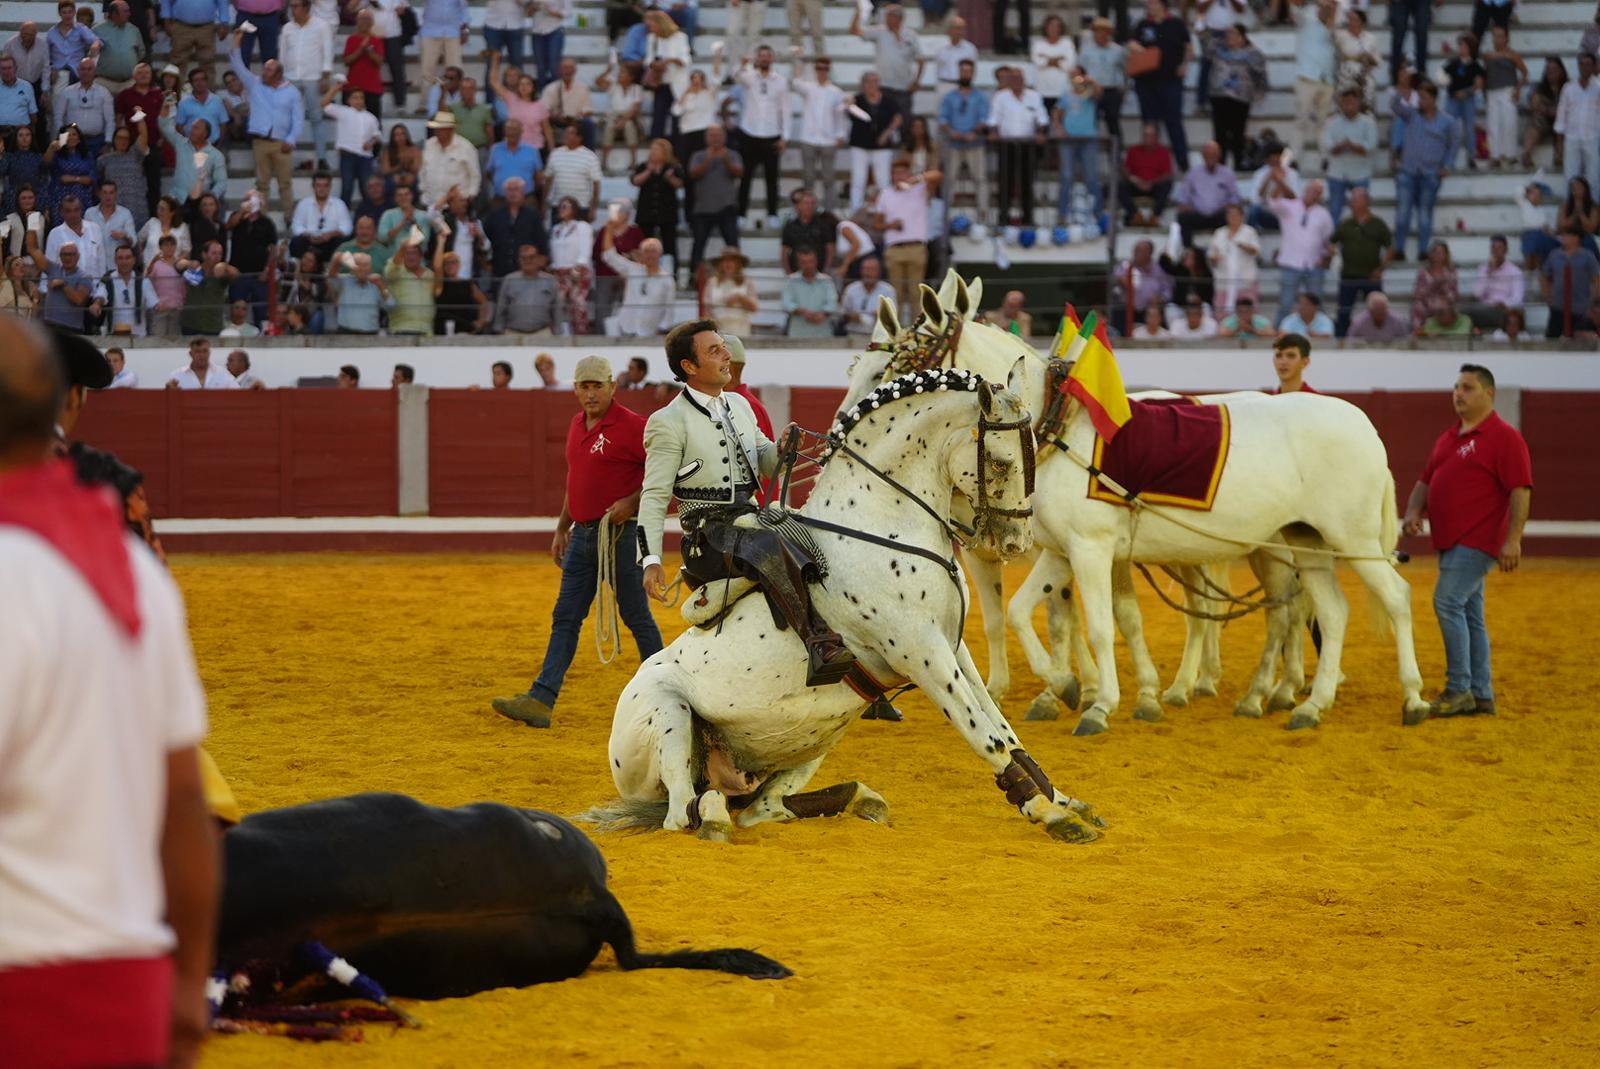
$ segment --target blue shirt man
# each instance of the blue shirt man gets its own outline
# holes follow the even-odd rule
[[[514,149],[506,142],[499,142],[491,148],[488,171],[492,179],[494,196],[503,196],[505,182],[514,176],[523,179],[526,189],[537,189],[535,178],[542,166],[539,152],[526,142],[520,142]]]
[[[1063,131],[1066,137],[1075,139],[1094,138],[1098,135],[1097,120],[1097,101],[1088,95],[1069,92],[1058,98],[1057,105],[1062,113]]]
[[[419,20],[420,36],[424,38],[448,38],[458,36],[467,21],[467,7],[466,0],[426,0]]]
[[[187,135],[189,125],[196,118],[206,119],[210,128],[209,140],[213,144],[219,144],[228,121],[228,114],[222,98],[208,90],[203,102],[196,93],[184,97],[178,104],[175,115],[175,126],[179,132]],[[196,71],[196,77],[190,79],[192,83],[205,76],[201,69]]]
[[[161,0],[159,11],[163,20],[172,20],[194,26],[207,24],[228,25],[233,21],[230,16],[228,0]]]
[[[958,89],[947,92],[940,103],[939,117],[940,125],[950,133],[971,134],[988,121],[989,101],[987,95],[975,89]]]
[[[277,72],[278,83],[270,87],[244,64],[238,48],[230,49],[230,59],[245,88],[250,105],[248,132],[252,137],[265,137],[293,144],[298,140],[304,118],[304,108],[301,95],[295,87],[282,79],[281,68]]]
[[[1408,173],[1437,175],[1447,167],[1457,152],[1460,125],[1459,120],[1437,109],[1437,88],[1427,84],[1419,92],[1419,104],[1425,104],[1433,110],[1431,116],[1421,107],[1414,107],[1397,95],[1393,105],[1393,115],[1405,123],[1405,135],[1401,148],[1401,170]],[[1424,98],[1431,98],[1431,104]]]
[[[642,20],[630,27],[624,35],[618,47],[619,59],[623,62],[643,62],[646,56],[648,40],[648,28]]]
[[[64,34],[59,25],[53,25],[46,35],[50,53],[50,64],[52,71],[64,70],[71,76],[75,77],[78,63],[88,54],[89,50],[100,43],[95,34],[81,24],[75,24]]]
[[[0,126],[18,126],[28,124],[38,110],[36,97],[32,86],[17,76],[15,62],[8,56],[0,58]],[[9,72],[11,81],[4,80]]]

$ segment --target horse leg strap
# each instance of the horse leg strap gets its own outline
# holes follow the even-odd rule
[[[842,814],[855,796],[860,784],[852,781],[809,792],[786,795],[782,800],[784,807],[798,819],[835,816]]]
[[[1008,802],[1020,808],[1033,798],[1042,794],[1049,800],[1054,800],[1055,791],[1048,777],[1025,750],[1017,748],[1010,751],[1012,760],[1001,773],[996,776],[996,784],[1005,794]]]

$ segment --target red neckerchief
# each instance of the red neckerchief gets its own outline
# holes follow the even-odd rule
[[[130,638],[137,638],[141,627],[133,568],[126,544],[123,516],[109,491],[86,487],[77,481],[71,460],[55,459],[0,476],[0,525],[18,526],[41,537],[74,568],[99,598],[108,613]]]

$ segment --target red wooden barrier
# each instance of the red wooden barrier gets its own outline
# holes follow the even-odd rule
[[[1596,449],[1590,436],[1600,411],[1600,392],[1556,392],[1524,390],[1521,405],[1522,428],[1533,462],[1534,481],[1533,515],[1541,519],[1600,521],[1600,490],[1596,486]]]

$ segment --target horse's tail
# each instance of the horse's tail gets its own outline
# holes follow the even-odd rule
[[[791,970],[779,962],[747,949],[729,948],[706,950],[682,950],[659,954],[640,953],[636,948],[631,925],[621,905],[609,891],[602,891],[594,917],[602,939],[612,947],[620,966],[625,970],[656,968],[671,968],[719,971],[743,976],[753,979],[782,979],[793,975]]]
[[[576,822],[596,825],[598,831],[604,832],[661,830],[669,811],[667,800],[633,800],[618,798],[575,815],[572,819]]]

